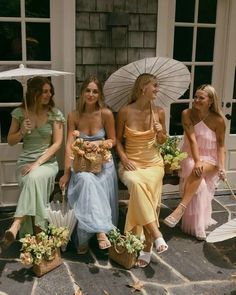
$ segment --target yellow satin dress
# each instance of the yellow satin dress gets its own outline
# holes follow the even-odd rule
[[[159,226],[158,218],[159,216],[161,202],[162,184],[164,173],[164,165],[163,160],[157,147],[156,146],[155,132],[152,128],[146,131],[135,131],[126,126],[125,127],[124,135],[125,139],[125,151],[129,159],[135,163],[138,168],[134,171],[126,171],[121,163],[119,167],[119,176],[121,180],[128,188],[130,196],[125,225],[125,233],[130,231],[139,236],[142,234],[143,226],[152,222],[156,221],[158,228]]]

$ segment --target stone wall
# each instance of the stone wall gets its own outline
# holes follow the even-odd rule
[[[101,81],[105,81],[114,71],[124,65],[133,61],[147,57],[151,57],[156,55],[156,40],[157,18],[157,8],[158,0],[77,0],[76,5],[76,69],[77,95],[82,81],[89,75],[96,75]]]

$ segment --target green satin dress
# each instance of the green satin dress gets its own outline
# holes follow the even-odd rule
[[[48,119],[46,123],[37,128],[33,129],[31,133],[24,136],[23,143],[23,148],[16,165],[16,176],[21,190],[15,214],[15,217],[20,217],[27,216],[22,223],[20,231],[20,236],[23,236],[27,233],[33,234],[32,215],[35,220],[35,225],[39,227],[44,231],[47,227],[47,214],[46,209],[49,199],[54,187],[55,178],[58,172],[58,164],[55,156],[52,157],[46,162],[23,177],[21,173],[22,168],[27,164],[34,162],[51,146],[53,138],[53,125],[55,121],[63,123],[65,122],[63,115],[57,108],[54,108],[48,112]],[[19,107],[12,111],[12,115],[22,126],[24,117],[23,109]]]

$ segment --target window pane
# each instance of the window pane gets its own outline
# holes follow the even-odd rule
[[[234,82],[234,88],[233,95],[233,99],[236,99],[236,67],[235,69]]]
[[[1,140],[0,142],[4,143],[7,142],[7,137],[11,122],[11,111],[15,108],[0,108],[0,124]]]
[[[20,17],[20,0],[0,0],[0,17]]]
[[[40,60],[48,61],[51,59],[50,52],[50,24],[48,23],[27,23],[26,25],[27,39],[26,37],[27,42],[26,46],[27,48],[27,60]]]
[[[181,61],[191,61],[192,59],[192,52],[193,32],[193,28],[189,27],[175,27],[174,44],[174,51],[173,58],[174,58]]]
[[[217,0],[200,0],[199,3],[198,21],[200,23],[208,23],[215,24],[216,22],[216,14],[217,4]]]
[[[230,126],[230,134],[236,134],[236,116],[234,115],[233,117],[233,113],[234,114],[236,114],[236,103],[233,103],[232,106],[232,112]]]
[[[211,84],[212,80],[212,66],[196,66],[195,69],[194,85],[194,89],[195,89],[201,85],[204,84]]]
[[[183,110],[189,107],[189,104],[187,103],[173,103],[172,105],[171,103],[170,116],[170,127],[169,134],[172,135],[182,135],[183,133],[183,128],[181,122],[181,115]]]
[[[25,11],[26,17],[28,17],[49,18],[50,14],[50,5],[49,0],[40,0],[40,5],[38,1],[32,0],[25,0]]]
[[[4,61],[6,60],[13,61],[22,60],[22,56],[21,37],[21,24],[19,23],[14,22],[10,23],[4,22],[0,22],[0,60]]]
[[[195,4],[195,0],[176,0],[176,10],[175,21],[178,22],[189,22],[193,23],[194,21],[194,14]]]
[[[198,28],[197,35],[196,55],[196,61],[213,61],[214,45],[215,29],[213,28]]]
[[[0,101],[1,103],[12,102],[20,102],[22,101],[22,97],[23,91],[21,83],[15,80],[0,80]]]

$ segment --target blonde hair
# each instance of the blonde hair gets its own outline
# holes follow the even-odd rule
[[[85,103],[84,94],[89,84],[93,82],[94,83],[97,85],[98,91],[99,97],[98,95],[98,100],[96,103],[96,108],[98,109],[102,109],[100,108],[104,107],[104,97],[102,85],[100,81],[94,76],[89,76],[89,77],[85,79],[81,86],[79,97],[77,101],[77,105],[76,108],[79,112],[81,114],[84,112],[85,108]]]
[[[211,101],[211,104],[209,108],[212,111],[216,113],[222,117],[225,118],[223,112],[222,113],[221,103],[219,99],[215,89],[212,85],[208,84],[204,84],[200,86],[195,90],[201,90],[206,92],[208,96]]]
[[[133,86],[129,103],[132,103],[136,101],[141,95],[145,86],[150,83],[153,79],[156,79],[156,76],[153,75],[148,73],[144,73],[140,75],[139,75],[135,82],[134,86]]]

